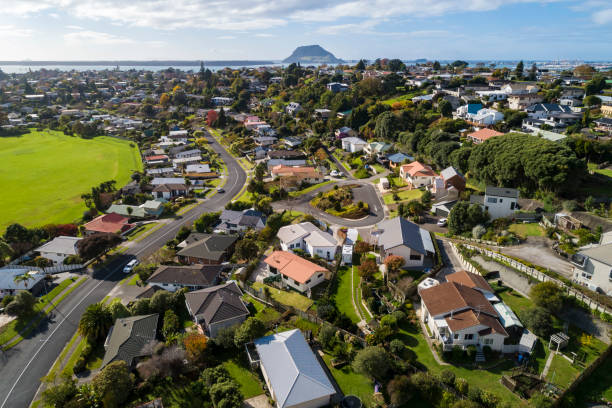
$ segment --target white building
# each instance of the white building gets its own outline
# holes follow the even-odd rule
[[[486,186],[485,196],[475,195],[470,196],[470,202],[472,203],[481,205],[485,211],[489,213],[491,219],[506,218],[513,217],[518,208],[519,190],[511,188],[496,187]]]
[[[504,115],[500,112],[496,111],[495,109],[484,108],[479,110],[476,114],[471,116],[469,119],[473,122],[486,126],[495,124],[500,121],[504,119]]]
[[[367,142],[357,137],[346,137],[341,140],[343,150],[353,153],[357,152],[362,151],[367,144]]]
[[[294,289],[302,293],[308,293],[316,286],[330,277],[330,272],[325,268],[319,265],[309,261],[291,252],[283,251],[275,251],[264,260],[268,267],[268,272],[271,277],[280,274],[283,285]]]
[[[322,231],[310,222],[303,222],[303,223],[288,225],[280,228],[277,234],[281,244],[281,248],[285,251],[291,251],[295,249],[300,249],[306,251],[312,256],[318,256],[327,260],[333,260],[337,249],[337,242],[331,234]]]
[[[64,236],[59,236],[39,247],[35,250],[43,257],[51,260],[56,264],[61,264],[69,256],[78,255],[77,243],[83,238]]]
[[[600,245],[595,245],[580,251],[572,257],[571,261],[575,265],[573,268],[573,279],[574,281],[595,291],[602,291],[609,296],[612,296],[612,243],[607,241],[607,236],[602,235],[602,240]]]

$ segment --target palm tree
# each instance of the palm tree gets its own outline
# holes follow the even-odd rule
[[[19,275],[14,276],[14,282],[16,283],[23,282],[25,286],[26,290],[28,287],[28,281],[34,278],[30,275],[31,274],[26,272],[26,273]]]
[[[78,331],[82,336],[93,340],[103,338],[107,333],[113,323],[112,316],[108,309],[101,303],[94,303],[87,307],[79,322]]]

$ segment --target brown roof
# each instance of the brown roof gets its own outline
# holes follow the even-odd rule
[[[493,290],[483,276],[463,270],[447,275],[446,277],[447,281],[459,283],[459,284],[473,288],[479,288],[485,291],[493,293]]]
[[[199,265],[177,266],[172,266],[162,265],[150,276],[147,282],[152,283],[161,283],[174,284],[190,286],[211,286],[215,284],[222,267],[221,265]]]
[[[241,299],[242,293],[234,281],[229,281],[223,284],[201,290],[189,292],[185,294],[185,300],[190,312],[197,318],[198,322],[205,322],[206,325],[231,319],[240,316],[248,316],[249,312],[245,305]]]
[[[499,136],[503,135],[503,133],[493,130],[493,129],[484,128],[469,134],[468,133],[467,137],[472,138],[479,139],[477,140],[485,141],[492,137]]]
[[[467,328],[479,325],[487,326],[487,329],[480,330],[479,335],[485,335],[495,333],[507,336],[507,333],[497,318],[490,316],[485,313],[480,313],[471,309],[455,313],[451,316],[445,318],[449,328],[453,333]]]
[[[493,316],[497,316],[497,312],[483,294],[477,290],[471,288],[454,282],[445,282],[441,284],[421,291],[420,295],[427,309],[432,316],[443,315],[455,310],[467,308],[478,309]]]
[[[181,191],[187,191],[187,189],[186,185],[182,184],[160,184],[162,185],[157,185],[153,190],[153,192],[162,192]]]
[[[416,176],[431,176],[435,177],[437,175],[430,166],[423,164],[417,161],[411,163],[400,166],[402,170],[406,173],[413,177]]]

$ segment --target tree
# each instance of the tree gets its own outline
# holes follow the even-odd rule
[[[389,345],[389,349],[392,353],[401,357],[405,349],[405,344],[399,339],[392,339]]]
[[[470,204],[464,201],[459,201],[451,210],[448,219],[449,233],[456,235],[470,231],[477,225],[486,223],[488,219],[488,214],[481,209],[480,205],[474,204]]]
[[[361,264],[358,268],[359,275],[364,279],[367,280],[371,279],[378,271],[378,267],[374,259],[368,258],[361,262]]]
[[[452,105],[449,101],[442,99],[438,104],[438,112],[444,117],[452,117],[452,112],[453,110]]]
[[[91,259],[103,253],[119,244],[123,240],[118,234],[112,233],[97,233],[90,236],[88,236],[78,241],[77,246],[79,252],[79,256],[84,259]]]
[[[159,102],[163,107],[167,107],[170,103],[170,96],[166,93],[162,93],[162,96],[161,94]]]
[[[546,337],[552,332],[553,328],[551,320],[550,312],[540,307],[533,307],[526,310],[522,313],[520,317],[523,322],[526,326],[528,328],[537,335],[541,337]]]
[[[258,164],[255,168],[255,179],[259,182],[261,182],[267,172],[267,168],[266,164],[262,162]]]
[[[164,314],[163,326],[162,330],[163,334],[166,339],[179,331],[180,323],[178,318],[174,311],[170,310],[166,310]]]
[[[194,223],[194,228],[197,232],[204,233],[208,233],[212,232],[212,227],[218,224],[220,219],[220,212],[214,212],[212,213],[205,213],[200,216]]]
[[[387,391],[391,404],[398,407],[406,404],[413,396],[415,391],[413,386],[408,376],[402,375],[398,375],[391,380],[387,385]]]
[[[379,381],[384,380],[390,370],[391,362],[387,353],[381,346],[370,346],[358,351],[355,357],[352,365],[355,370],[356,371]]]
[[[104,403],[105,408],[113,408],[121,406],[129,397],[132,390],[134,380],[125,361],[119,360],[111,363],[104,367],[93,379],[91,384],[95,392],[100,395]]]
[[[243,398],[238,385],[234,381],[230,380],[231,381],[219,382],[211,386],[209,392],[212,401],[215,408],[241,408],[243,403]]]
[[[236,244],[234,255],[238,260],[248,260],[255,259],[259,252],[259,248],[256,241],[254,239],[244,238]]]
[[[217,333],[217,334],[213,340],[214,344],[225,349],[231,349],[235,347],[234,340],[236,330],[238,326],[230,326],[232,327],[221,328]]]
[[[439,62],[437,61],[436,60],[433,64],[433,68],[435,71],[439,71],[441,68],[441,66]]]
[[[144,298],[136,300],[130,309],[131,314],[135,316],[149,314],[150,310],[150,298]]]
[[[114,301],[108,306],[108,310],[110,313],[113,321],[114,321],[119,318],[123,318],[131,316],[130,312],[129,311],[126,306],[125,306],[119,301]]]
[[[234,342],[237,347],[242,347],[244,344],[249,342],[256,338],[264,335],[267,329],[262,321],[254,317],[250,317],[237,328],[235,333]]]
[[[396,255],[388,255],[384,262],[388,273],[397,273],[404,264],[404,258],[400,256]]]
[[[358,70],[364,70],[366,66],[365,65],[365,61],[364,59],[360,59],[356,65],[355,64],[355,69]]]
[[[594,95],[589,95],[584,98],[583,102],[586,107],[591,107],[598,106],[602,104],[602,100],[598,97]]]
[[[167,310],[172,308],[173,304],[172,297],[172,293],[165,290],[160,290],[155,292],[151,298],[149,306],[151,312],[155,313],[164,314]]]
[[[531,406],[535,408],[549,408],[554,406],[553,401],[551,398],[539,392],[537,392],[533,394],[529,400]]]
[[[32,313],[34,309],[34,305],[36,304],[36,298],[28,291],[23,291],[18,293],[15,297],[6,307],[5,311],[8,315],[21,317],[26,316]]]
[[[324,349],[328,350],[332,349],[335,342],[336,330],[335,328],[328,324],[324,324],[321,328],[319,332],[318,339]]]
[[[377,118],[376,121],[375,130],[375,134],[377,138],[387,141],[395,140],[395,135],[397,128],[397,120],[395,116],[392,112],[382,112]]]
[[[101,303],[95,303],[88,306],[81,318],[78,327],[78,333],[92,341],[104,338],[113,323],[112,316],[107,307]]]
[[[207,347],[207,337],[203,334],[193,332],[183,339],[183,343],[188,357],[191,361],[196,362],[201,362],[204,356],[204,353]]]
[[[76,395],[78,390],[76,384],[76,380],[71,375],[67,374],[62,374],[61,382],[56,385],[49,386],[42,392],[42,399],[46,407],[62,408]]]
[[[518,62],[514,72],[517,78],[521,79],[523,77],[524,65],[523,61],[522,60]]]
[[[544,282],[541,282],[533,286],[530,290],[530,297],[536,305],[545,309],[552,313],[556,313],[560,311],[563,305],[564,297],[563,291],[553,282],[548,281]]]

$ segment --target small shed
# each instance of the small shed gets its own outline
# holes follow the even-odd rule
[[[389,189],[390,187],[389,181],[386,177],[382,177],[379,181],[380,185],[383,190]]]
[[[342,261],[346,264],[352,264],[353,249],[353,245],[343,245],[342,252]]]
[[[519,342],[519,352],[524,353],[531,353],[536,345],[538,339],[536,335],[532,333],[527,330],[525,330],[522,335]]]

